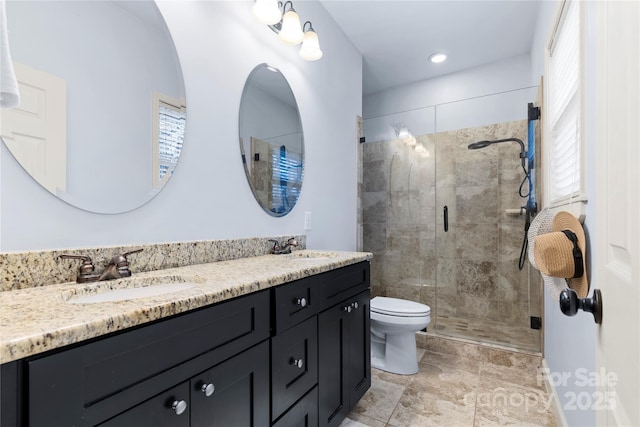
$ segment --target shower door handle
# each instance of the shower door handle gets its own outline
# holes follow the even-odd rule
[[[448,207],[445,205],[443,209],[444,225],[444,231],[447,232],[449,227],[448,220]]]

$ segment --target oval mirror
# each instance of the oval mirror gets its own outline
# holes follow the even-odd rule
[[[166,24],[154,1],[6,1],[6,14],[13,62],[20,88],[21,102],[17,108],[0,110],[2,123],[1,136],[5,144],[24,169],[45,188],[62,200],[84,210],[100,213],[121,213],[137,208],[148,201],[160,191],[174,171],[182,148],[186,119],[185,91],[176,50]]]
[[[257,201],[266,212],[273,216],[283,216],[290,212],[297,202],[301,190],[304,167],[304,141],[301,121],[297,103],[288,82],[280,71],[266,64],[260,64],[252,70],[245,84],[240,104],[239,125],[240,148],[247,179]]]

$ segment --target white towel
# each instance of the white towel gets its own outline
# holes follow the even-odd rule
[[[5,12],[5,0],[0,0],[0,107],[5,108],[11,108],[19,105],[20,99],[17,82],[10,53]]]

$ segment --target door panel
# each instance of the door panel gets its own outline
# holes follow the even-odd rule
[[[191,379],[191,427],[227,427],[231,426],[242,427],[259,426],[269,419],[269,345],[266,341]],[[213,392],[208,395],[203,389],[203,385],[213,384]]]
[[[640,175],[638,171],[640,162],[640,30],[640,2],[605,1],[597,3],[597,65],[596,93],[598,106],[596,121],[596,172],[598,176],[596,187],[596,230],[593,286],[602,290],[603,319],[596,336],[596,364],[599,377],[597,393],[604,403],[597,408],[597,425],[640,425],[640,410],[638,404],[640,397],[640,320],[638,307],[640,303],[640,196]]]
[[[16,108],[0,110],[0,135],[12,154],[32,177],[53,194],[57,194],[58,189],[66,192],[66,80],[19,63],[14,63],[15,71],[21,96],[21,103]]]

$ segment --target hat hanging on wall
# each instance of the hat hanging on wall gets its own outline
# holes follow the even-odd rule
[[[599,290],[595,289],[591,298],[586,298],[589,291],[589,285],[586,267],[586,240],[584,230],[578,219],[568,212],[562,211],[554,216],[546,207],[536,216],[529,229],[528,236],[529,250],[528,255],[532,266],[541,272],[545,285],[555,300],[559,300],[561,311],[568,316],[575,316],[579,309],[592,313],[597,324],[602,324],[602,296]]]
[[[535,237],[535,244],[534,258],[542,274],[548,276],[565,278],[569,287],[575,291],[579,298],[586,298],[589,288],[586,266],[586,258],[585,253],[586,243],[584,231],[578,219],[569,212],[561,211],[554,216],[551,232]]]
[[[536,263],[534,255],[535,247],[535,238],[539,235],[550,233],[552,229],[553,214],[548,208],[544,208],[538,213],[532,221],[528,233],[528,257],[531,264],[535,269],[540,270]],[[566,279],[542,275],[546,289],[549,294],[554,301],[559,301],[559,296],[562,290],[567,287]]]

